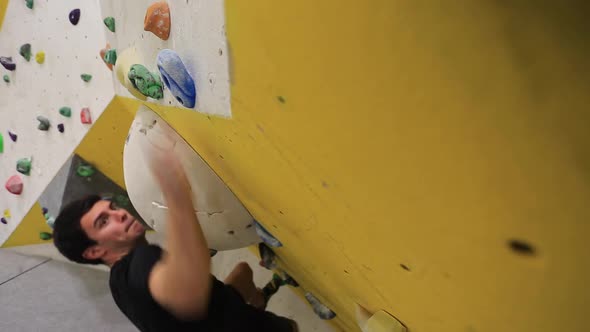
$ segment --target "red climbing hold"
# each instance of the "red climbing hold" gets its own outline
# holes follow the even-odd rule
[[[22,193],[23,189],[23,183],[21,178],[17,175],[12,175],[8,180],[5,185],[5,188],[11,193],[15,195],[19,195]]]
[[[92,120],[89,108],[83,108],[81,111],[80,115],[81,117],[81,122],[84,124],[91,124],[92,122]]]

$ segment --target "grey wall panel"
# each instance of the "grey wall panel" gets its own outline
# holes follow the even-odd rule
[[[61,208],[62,202],[67,181],[70,170],[72,163],[72,158],[69,158],[56,175],[39,198],[40,205],[47,208],[50,215],[57,216]]]
[[[5,249],[0,249],[0,284],[4,283],[4,282],[37,265],[46,260],[46,259],[38,257],[30,257],[10,252]]]
[[[52,260],[0,286],[0,331],[22,332],[39,331],[47,332],[60,331],[105,331],[138,331],[118,309],[111,296],[108,284],[108,272],[99,271],[72,264],[59,262]]]

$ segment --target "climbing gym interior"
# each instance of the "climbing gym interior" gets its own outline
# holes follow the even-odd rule
[[[358,1],[182,0],[0,0],[0,287],[0,331],[136,331],[134,327],[117,309],[108,288],[108,271],[103,267],[87,267],[67,262],[52,245],[52,227],[63,205],[93,192],[118,202],[150,229],[147,239],[161,244],[166,233],[167,207],[146,162],[150,145],[175,152],[188,176],[198,219],[211,250],[213,273],[223,279],[237,262],[246,261],[253,267],[257,287],[274,277],[282,285],[267,309],[297,321],[300,331],[427,332],[514,332],[587,331],[583,320],[590,301],[587,237],[590,233],[590,43],[586,1],[441,1],[379,0]]]

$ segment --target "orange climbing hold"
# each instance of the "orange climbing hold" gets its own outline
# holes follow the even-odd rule
[[[100,56],[101,58],[112,72],[113,69],[113,65],[109,63],[104,60],[104,57],[107,51],[109,51],[111,48],[109,43],[107,43],[105,47],[106,48],[101,49],[100,52]]]
[[[144,30],[151,32],[163,40],[168,40],[170,34],[170,30],[171,22],[169,4],[165,1],[161,1],[152,4],[148,7],[144,21]]]
[[[19,195],[22,193],[23,189],[23,182],[21,178],[17,175],[12,175],[7,181],[5,185],[5,188],[11,193],[15,195]]]

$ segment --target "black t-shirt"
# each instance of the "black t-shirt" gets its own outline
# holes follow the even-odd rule
[[[148,285],[149,274],[156,263],[161,257],[162,249],[155,245],[140,245],[113,265],[110,274],[110,289],[117,306],[140,331],[189,331],[193,332],[204,331],[210,332],[249,331],[282,331],[287,329],[287,320],[274,314],[257,309],[245,303],[241,296],[231,286],[227,286],[212,276],[213,280],[212,291],[206,319],[198,321],[181,321],[176,318],[157,303],[151,295]]]

